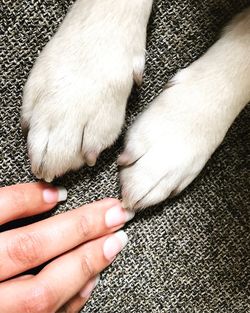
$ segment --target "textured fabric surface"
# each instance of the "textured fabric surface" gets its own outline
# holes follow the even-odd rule
[[[246,108],[232,126],[223,143],[213,156],[197,179],[177,198],[140,213],[125,229],[131,241],[114,263],[102,275],[101,280],[88,304],[82,312],[111,313],[115,312],[130,313],[178,312],[193,313],[250,313],[249,283],[250,271],[249,169],[247,167],[247,158],[249,154],[249,108]],[[0,0],[0,12],[1,16],[0,29],[0,126],[0,186],[8,185],[13,183],[33,181],[26,149],[26,143],[21,134],[19,119],[23,85],[38,54],[57,28],[72,1],[68,0]],[[250,0],[155,0],[154,6],[148,29],[147,63],[143,86],[133,91],[128,105],[126,127],[130,125],[137,115],[161,90],[166,81],[173,76],[178,69],[186,66],[199,57],[216,39],[222,26],[236,13],[249,4]],[[56,209],[60,212],[90,201],[108,196],[119,197],[119,185],[116,158],[122,147],[123,135],[114,146],[102,154],[97,166],[92,169],[84,168],[75,173],[71,173],[58,180],[60,184],[65,185],[69,191],[68,201]]]

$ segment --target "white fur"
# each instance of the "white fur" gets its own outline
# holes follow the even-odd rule
[[[133,77],[139,84],[142,76],[145,60],[146,27],[152,4],[152,0],[139,0],[135,1],[119,0],[78,0],[72,8],[54,37],[45,48],[37,60],[25,87],[22,114],[23,126],[29,128],[28,143],[33,172],[40,178],[50,181],[55,177],[63,174],[69,170],[78,168],[84,164],[94,165],[100,152],[112,144],[118,136],[124,121],[126,103],[133,83]]]
[[[121,172],[121,178],[124,206],[136,209],[155,204],[182,191],[199,173],[211,155],[223,139],[232,122],[250,98],[250,10],[248,9],[237,17],[225,30],[221,39],[208,50],[206,54],[187,68],[180,71],[174,78],[172,82],[174,85],[163,92],[138,119],[129,131],[127,137],[125,150],[118,162],[125,167]]]
[[[93,166],[100,152],[113,143],[119,134],[124,120],[126,102],[134,80],[140,85],[145,61],[145,50],[146,27],[153,0],[137,0],[133,1],[121,0],[78,0],[71,10],[57,33],[41,54],[32,71],[24,91],[24,102],[22,114],[23,124],[29,128],[28,141],[33,173],[49,181],[71,169],[77,169],[85,163]],[[187,68],[180,71],[171,82],[173,86],[164,91],[139,118],[128,132],[125,150],[118,162],[125,167],[121,170],[121,178],[124,206],[136,209],[154,204],[180,192],[196,177],[221,141],[235,118],[250,98],[250,9],[237,16],[226,29],[221,39],[203,56]]]

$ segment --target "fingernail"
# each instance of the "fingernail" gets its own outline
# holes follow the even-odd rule
[[[126,246],[128,242],[128,238],[125,232],[123,231],[118,231],[107,239],[106,240],[104,243],[103,248],[103,252],[106,259],[111,261],[112,260],[113,260],[116,255]]]
[[[44,190],[43,191],[43,196],[44,202],[49,204],[51,203],[55,203],[59,202],[64,201],[67,199],[67,190],[63,187],[59,186],[61,187],[54,187],[48,188]]]
[[[80,292],[80,297],[85,298],[89,298],[89,297],[97,285],[100,279],[100,275],[99,275],[95,277],[88,282]]]
[[[120,205],[116,205],[108,210],[105,215],[105,222],[107,227],[114,227],[125,223],[131,220],[135,215],[135,213],[131,211],[124,210]]]

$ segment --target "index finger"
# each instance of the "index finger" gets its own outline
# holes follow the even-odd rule
[[[35,183],[19,184],[0,188],[0,225],[15,219],[26,217],[42,213],[47,211],[53,208],[58,202],[66,200],[67,196],[67,192],[65,188],[61,187],[55,187],[51,185],[44,183],[38,182],[40,183]]]
[[[11,230],[0,234],[0,281],[12,277],[29,269],[37,266],[45,262],[74,248],[82,243],[111,232],[122,226],[135,215],[122,209],[119,199],[103,199],[103,200],[90,204],[84,206],[62,214],[57,215],[33,224],[24,227]]]

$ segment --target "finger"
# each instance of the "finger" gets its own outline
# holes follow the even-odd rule
[[[98,275],[87,282],[87,283],[81,291],[71,299],[60,309],[55,313],[76,313],[80,311],[84,306],[89,299],[93,290],[94,290],[98,283],[100,278],[100,276]]]
[[[57,202],[66,200],[67,196],[67,192],[65,188],[61,187],[54,187],[48,184],[42,183],[30,183],[28,184],[21,184],[4,187],[0,189],[0,225],[12,220],[29,216],[35,215],[49,210],[55,206]]]
[[[57,306],[56,309],[60,308],[65,303],[71,299],[90,279],[99,273],[113,261],[116,256],[126,245],[128,241],[127,235],[122,230],[115,233],[89,242],[77,248],[73,251],[68,253],[51,263],[39,274],[37,278],[53,290],[55,295],[54,302]],[[67,281],[67,288],[64,287],[64,282]],[[56,296],[60,294],[60,297]]]
[[[22,281],[30,279],[34,277],[34,275],[29,274],[25,275],[19,276],[10,280],[8,280],[4,282],[1,283],[1,287],[3,284],[13,283],[14,282]]]
[[[12,313],[41,312],[48,313],[55,312],[76,295],[89,280],[100,272],[112,262],[117,254],[124,248],[128,241],[126,234],[122,230],[117,233],[96,239],[80,246],[56,259],[46,266],[37,276],[32,279],[2,286],[0,284],[0,303],[1,313]]]
[[[104,200],[96,202],[68,212],[64,213],[25,227],[12,230],[0,234],[0,265],[1,269],[0,276],[0,281],[12,277],[29,269],[37,266],[75,247],[88,240],[99,237],[105,234],[110,233],[122,227],[126,221],[130,220],[135,215],[123,209],[119,200],[113,199],[104,199]]]

